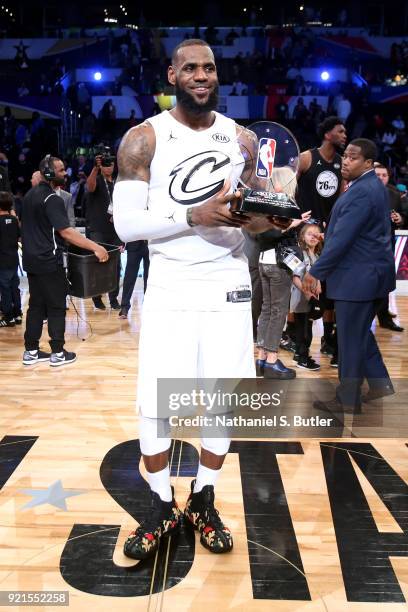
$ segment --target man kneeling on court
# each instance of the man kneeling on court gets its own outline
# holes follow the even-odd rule
[[[252,149],[256,140],[253,134],[216,112],[218,83],[213,53],[206,42],[192,39],[184,41],[174,51],[167,78],[176,89],[177,104],[170,112],[166,111],[129,130],[123,138],[118,153],[119,176],[113,194],[115,228],[122,241],[149,240],[151,264],[143,308],[139,350],[138,404],[140,412],[140,444],[152,496],[151,515],[127,539],[124,549],[125,555],[137,559],[144,559],[155,554],[162,536],[179,530],[181,513],[176,504],[170,482],[168,459],[170,439],[157,437],[157,378],[246,378],[255,377],[248,263],[243,252],[244,239],[241,230],[243,225],[251,231],[265,231],[274,226],[270,220],[255,221],[230,212],[228,203],[238,196],[235,188],[244,165],[236,134],[248,139],[248,148]],[[199,530],[202,545],[214,553],[229,552],[233,546],[232,536],[214,506],[214,486],[229,448],[229,438],[201,438],[200,463],[184,513],[187,522]],[[230,301],[234,291],[241,292],[247,301]]]

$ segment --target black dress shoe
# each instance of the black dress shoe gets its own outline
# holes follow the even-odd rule
[[[93,299],[94,307],[101,310],[105,310],[106,308],[105,304],[103,303],[102,298],[98,297],[100,298],[95,298]]]
[[[398,325],[392,320],[386,320],[388,321],[384,321],[380,322],[380,327],[387,329],[389,329],[392,331],[399,332],[403,332],[404,328]]]
[[[128,313],[128,308],[124,307],[121,307],[119,313],[119,318],[123,319],[127,319]]]
[[[265,360],[257,359],[255,363],[256,369],[256,376],[259,377],[263,376],[264,374],[264,368]]]
[[[111,309],[116,310],[121,310],[121,307],[117,299],[112,301],[111,300],[110,305]]]
[[[264,378],[271,379],[287,380],[296,378],[296,373],[294,369],[287,368],[279,359],[274,363],[269,363],[265,360],[264,367]]]
[[[320,400],[313,401],[313,407],[317,410],[333,413],[362,414],[361,406],[350,406],[344,405],[336,398],[325,402]]]
[[[366,403],[372,401],[388,396],[395,394],[395,391],[392,385],[385,385],[382,386],[370,388],[368,392],[362,397],[362,401]]]

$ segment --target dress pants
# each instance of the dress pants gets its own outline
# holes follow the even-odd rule
[[[352,407],[361,407],[361,385],[366,377],[370,388],[376,388],[392,384],[374,336],[371,330],[371,325],[376,313],[380,300],[375,300],[363,302],[358,302],[335,300],[339,354],[339,385],[336,393],[339,400],[345,405]]]

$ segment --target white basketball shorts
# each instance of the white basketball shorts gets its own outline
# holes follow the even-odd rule
[[[171,310],[163,311],[143,309],[139,348],[138,398],[137,403],[140,413],[146,417],[157,418],[157,378],[250,378],[255,377],[253,346],[252,317],[249,302],[248,310],[208,311],[181,311]]]

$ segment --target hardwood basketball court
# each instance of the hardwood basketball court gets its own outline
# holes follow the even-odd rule
[[[90,300],[73,300],[80,314],[92,327],[92,333],[82,320],[78,323],[72,304],[67,314],[66,348],[78,352],[77,363],[53,370],[47,363],[25,368],[22,364],[24,326],[0,329],[1,394],[0,479],[0,591],[69,591],[69,609],[75,611],[158,610],[247,610],[357,612],[395,612],[408,609],[408,451],[406,438],[360,438],[329,440],[306,439],[234,441],[216,488],[216,504],[234,536],[234,550],[228,555],[212,555],[200,545],[197,535],[187,530],[175,541],[165,540],[156,559],[140,564],[123,556],[123,541],[145,510],[148,499],[138,443],[138,421],[134,409],[138,355],[138,338],[143,295],[139,278],[129,321],[119,320],[117,311],[95,311]],[[183,509],[198,460],[198,440],[176,441],[171,452],[172,481],[179,504]],[[399,334],[380,329],[376,335],[393,379],[403,379],[407,368],[407,332]],[[318,338],[314,339],[312,355],[323,365],[320,373],[298,371],[298,376],[337,377],[327,358],[318,354]],[[390,309],[398,311],[400,323],[408,329],[408,297],[392,300]],[[282,352],[284,362],[291,366],[291,354]],[[42,348],[48,350],[46,329]]]

